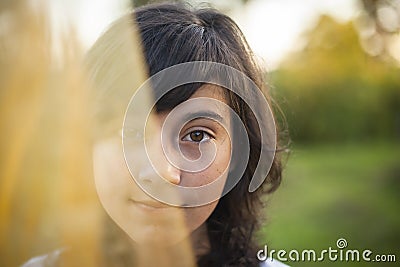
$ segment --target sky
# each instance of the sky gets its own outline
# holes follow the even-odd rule
[[[345,21],[358,15],[358,0],[250,0],[247,5],[242,6],[237,3],[232,6],[233,1],[221,0],[212,2],[213,5],[222,9],[230,9],[229,14],[238,24],[244,33],[250,45],[261,62],[269,69],[277,68],[282,59],[291,51],[301,48],[300,34],[313,25],[320,14],[329,14],[335,16],[338,20]],[[85,48],[89,48],[110,23],[128,11],[129,7],[127,0],[72,0],[68,1],[58,0],[48,0],[54,28],[56,34],[66,28],[69,22],[75,26],[78,35]]]
[[[291,51],[302,48],[300,36],[304,31],[312,27],[317,21],[318,17],[322,14],[329,14],[341,21],[345,21],[357,16],[358,9],[357,6],[358,1],[348,0],[304,0],[300,1],[296,0],[252,0],[244,10],[236,11],[232,15],[243,31],[250,45],[267,67],[273,69],[277,67],[284,56]]]

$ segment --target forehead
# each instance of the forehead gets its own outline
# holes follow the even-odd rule
[[[229,117],[229,107],[225,90],[219,86],[208,84],[203,85],[193,93],[193,95],[181,104],[187,101],[190,101],[189,108],[190,106],[190,110],[186,110],[182,115],[184,119],[185,116],[189,117],[196,116],[204,118],[212,118],[212,119],[228,126],[228,128],[230,124],[229,120],[225,119]],[[170,114],[171,110],[166,110],[168,111],[158,112],[158,119],[164,120],[166,116]],[[196,101],[197,98],[201,98],[202,100]],[[215,101],[207,101],[207,99],[213,100]]]
[[[202,86],[188,99],[191,99],[201,97],[211,98],[227,103],[227,99],[224,91],[225,90],[220,87],[215,85],[207,84],[206,84]]]

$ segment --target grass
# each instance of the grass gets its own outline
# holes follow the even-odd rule
[[[286,167],[281,187],[270,199],[268,213],[269,220],[265,228],[261,230],[260,247],[267,243],[269,249],[299,250],[308,249],[313,249],[319,252],[330,247],[337,250],[336,241],[340,238],[346,238],[348,245],[346,249],[372,250],[373,254],[396,254],[397,264],[400,260],[400,144],[383,142],[370,144],[325,145],[311,146],[294,146]],[[393,263],[337,262],[326,261],[322,263],[298,262],[288,262],[292,266],[370,266],[397,266]]]

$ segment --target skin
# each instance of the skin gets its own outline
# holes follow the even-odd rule
[[[208,242],[204,223],[214,210],[217,204],[218,200],[202,206],[189,208],[169,206],[154,199],[141,190],[132,177],[127,168],[122,151],[121,137],[116,137],[96,143],[94,151],[94,171],[97,190],[101,202],[109,215],[131,238],[137,244],[165,243],[169,245],[178,243],[189,238],[192,243],[197,255],[204,253],[207,249]],[[157,170],[169,183],[189,187],[196,187],[208,184],[223,174],[223,179],[227,180],[224,172],[229,166],[230,162],[231,144],[229,134],[219,122],[206,118],[197,118],[184,125],[179,136],[179,145],[185,157],[193,160],[199,157],[199,140],[209,143],[213,142],[217,150],[214,160],[208,168],[198,172],[189,172],[180,170],[168,162],[162,153],[160,135],[161,126],[169,112],[165,112],[156,115],[156,127],[152,129],[157,131],[154,138],[150,140],[148,151],[150,157],[157,157]],[[212,98],[226,103],[222,89],[216,86],[204,85],[195,92],[190,99],[202,97]],[[153,178],[156,174],[155,170],[144,170],[139,178],[153,186],[159,186]],[[229,115],[228,111],[221,108],[220,115],[226,119]],[[143,155],[138,155],[138,163],[143,156]],[[226,126],[230,128],[229,121]]]

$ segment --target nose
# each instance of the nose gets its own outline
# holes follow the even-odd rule
[[[172,184],[179,185],[181,181],[181,171],[177,168],[169,161],[162,148],[161,137],[161,133],[153,131],[154,133],[146,137],[146,155],[143,155],[143,159],[144,163],[139,169],[138,178],[142,181],[148,183],[155,183],[160,180],[160,176],[161,177]]]
[[[142,181],[148,183],[157,183],[157,179],[160,179],[160,176],[167,181],[173,184],[178,185],[180,184],[181,179],[181,175],[179,170],[170,164],[169,163],[165,164],[161,164],[163,165],[162,167],[159,161],[157,164],[147,164],[139,170],[138,178]]]

